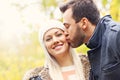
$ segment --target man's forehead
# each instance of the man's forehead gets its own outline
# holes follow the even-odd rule
[[[69,18],[67,17],[72,17],[72,9],[70,8],[66,10],[63,14],[63,18],[67,18],[65,17]]]
[[[69,23],[72,18],[72,13],[71,9],[67,9],[63,14],[63,24],[68,23]]]

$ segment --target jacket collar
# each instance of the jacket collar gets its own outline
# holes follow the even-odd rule
[[[102,37],[105,31],[106,27],[104,23],[108,21],[109,19],[110,21],[111,16],[109,15],[107,15],[103,17],[99,22],[96,27],[92,36],[86,45],[87,45],[87,47],[91,49],[99,47],[101,44]]]

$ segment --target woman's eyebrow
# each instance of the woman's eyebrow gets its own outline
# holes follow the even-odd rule
[[[56,31],[55,34],[56,34],[60,31]]]

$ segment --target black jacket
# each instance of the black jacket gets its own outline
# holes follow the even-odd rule
[[[117,23],[112,20],[110,15],[106,15],[108,16],[103,17],[99,22],[95,30],[93,35],[89,41],[87,45],[91,50],[88,51],[88,56],[90,61],[91,67],[90,76],[90,80],[120,80],[120,24]]]

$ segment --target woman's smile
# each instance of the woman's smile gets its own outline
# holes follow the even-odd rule
[[[63,45],[63,43],[62,43],[55,45],[53,48],[54,50],[58,50],[62,49]]]

